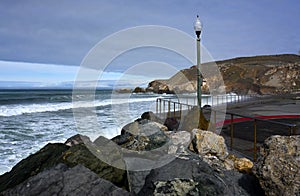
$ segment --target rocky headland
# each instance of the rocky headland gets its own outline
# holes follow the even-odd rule
[[[297,91],[300,89],[300,55],[284,54],[282,55],[258,56],[237,58],[215,62],[219,69],[225,85],[225,89],[227,93],[231,92],[242,95],[245,94],[285,94]],[[170,78],[165,80],[155,80],[149,83],[147,88],[136,88],[133,92],[174,93],[191,93],[196,92],[197,86],[197,69],[195,65],[191,67],[180,71]],[[203,93],[208,93],[212,90],[217,89],[216,86],[221,85],[222,78],[216,77],[212,73],[212,76],[208,78],[204,78],[202,89]],[[205,63],[201,65],[203,69],[207,69],[213,63]],[[210,89],[210,84],[214,84],[214,89]]]
[[[199,129],[172,131],[150,112],[142,114],[141,118],[123,127],[120,135],[109,140],[101,136],[94,141],[83,135],[76,135],[70,138],[64,143],[50,143],[34,154],[21,161],[10,171],[0,176],[0,195],[266,195],[299,195],[300,187],[299,169],[300,161],[299,151],[300,147],[299,136],[273,136],[267,139],[261,149],[259,160],[255,163],[248,159],[231,154],[227,149],[224,138],[212,132]],[[110,161],[98,158],[98,152],[105,157],[113,157]],[[111,146],[110,142],[114,143],[118,148]],[[143,156],[148,153],[152,156]]]

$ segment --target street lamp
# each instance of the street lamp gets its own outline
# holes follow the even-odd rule
[[[194,25],[194,29],[197,36],[197,95],[198,105],[200,112],[199,116],[200,115],[201,117],[201,102],[202,94],[201,90],[202,82],[201,66],[200,57],[200,36],[202,29],[202,25],[198,15],[196,21]]]

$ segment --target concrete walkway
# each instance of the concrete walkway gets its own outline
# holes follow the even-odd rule
[[[259,99],[249,102],[238,104],[228,105],[227,112],[249,116],[258,117],[266,119],[270,118],[274,121],[279,121],[284,123],[297,124],[296,134],[300,134],[300,96],[296,95],[295,96],[281,97],[277,97],[265,99]],[[254,124],[253,120],[245,119],[235,116],[234,130],[233,149],[245,155],[250,158],[253,158],[254,153]],[[257,121],[256,123],[257,133],[256,137],[257,143],[257,151],[258,151],[264,140],[273,135],[290,135],[290,131],[288,126],[279,125],[267,122]],[[224,137],[229,148],[231,143],[230,134],[231,136],[230,127],[230,123],[225,124],[220,134]],[[230,115],[226,115],[227,121],[230,119]],[[275,120],[276,117],[281,119]]]

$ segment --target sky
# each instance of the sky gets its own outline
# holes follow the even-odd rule
[[[85,57],[98,43],[110,36],[125,29],[143,25],[156,25],[167,26],[183,32],[190,36],[195,37],[193,27],[196,15],[199,15],[203,26],[201,41],[202,45],[208,50],[214,60],[220,60],[245,56],[280,54],[298,54],[300,50],[300,4],[299,0],[254,0],[250,1],[238,0],[225,1],[219,0],[165,0],[161,1],[147,0],[143,1],[137,0],[30,0],[23,1],[17,0],[1,0],[0,7],[0,88],[37,87],[56,87],[71,86]],[[143,83],[158,78],[166,78],[174,74],[177,70],[190,67],[192,63],[168,50],[149,48],[141,48],[128,51],[112,61],[100,78],[103,86],[111,86],[113,81],[131,77],[131,84]],[[159,68],[159,64],[166,63],[175,69],[167,70],[167,65],[160,71],[148,71],[146,75],[140,72],[134,76],[129,74],[124,78],[124,74],[130,67],[149,61],[158,62],[153,68]],[[144,69],[140,65],[138,69]]]

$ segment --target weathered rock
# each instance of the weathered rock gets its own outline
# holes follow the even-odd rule
[[[117,136],[111,140],[113,141],[122,147],[130,150],[137,151],[148,151],[163,146],[167,141],[168,143],[168,138],[165,134],[164,132],[169,130],[168,129],[167,127],[161,124],[147,120],[143,120],[139,121],[136,121],[132,123],[130,123],[124,126],[121,132],[121,135]]]
[[[172,193],[172,195],[197,195],[197,190],[196,186],[199,184],[191,179],[179,179],[175,178],[174,180],[162,181],[158,181],[154,183],[155,188],[154,191],[154,195],[164,195],[168,193]]]
[[[155,115],[152,111],[147,111],[149,112],[145,112],[141,115],[141,119],[144,120],[144,119],[148,120],[162,124],[163,124],[163,121]]]
[[[225,159],[228,155],[227,149],[224,138],[214,133],[209,131],[205,131],[198,129],[194,129],[192,132],[194,136],[191,144],[190,147],[191,150],[203,156],[207,156],[205,155],[211,156],[211,155],[215,156],[219,159],[221,160],[225,160]]]
[[[246,158],[236,158],[234,161],[234,168],[238,170],[240,172],[247,173],[251,173],[252,171],[253,166],[253,162]]]
[[[254,166],[253,171],[256,176],[259,180],[262,187],[267,195],[300,195],[300,134],[295,136],[272,136],[266,140],[263,145],[260,149],[260,156],[257,162]]]
[[[133,90],[129,88],[123,88],[121,89],[117,89],[113,92],[116,93],[131,93]]]
[[[170,138],[170,142],[168,144],[168,154],[172,154],[176,156],[185,155],[187,154],[188,147],[191,141],[192,137],[191,133],[186,131],[180,131],[176,132],[170,131],[165,134]]]
[[[0,177],[0,192],[9,188],[11,188],[19,184],[30,177],[35,175],[47,168],[57,165],[57,163],[62,162],[62,157],[63,153],[69,149],[70,147],[63,144],[56,143],[54,144],[48,144],[41,149],[37,152],[20,161],[18,164],[13,167],[11,171],[6,173],[1,176]]]
[[[75,135],[68,139],[67,140],[64,144],[68,146],[72,146],[80,144],[84,144],[86,142],[91,142],[89,138],[86,136],[78,134]]]
[[[141,191],[140,190],[139,195],[210,195],[261,195],[261,190],[253,177],[233,171],[229,171],[217,172],[206,163],[201,160],[198,156],[190,155],[188,160],[177,158],[170,163],[162,167],[151,170],[150,174],[147,176],[145,184]]]
[[[95,156],[97,151],[97,147],[91,148],[93,147],[87,148],[86,145],[80,144],[81,145],[76,145],[72,147],[65,152],[64,152],[62,156],[63,158],[62,162],[66,164],[70,167],[73,167],[79,164],[80,164],[88,168],[102,178],[107,180],[111,182],[120,187],[127,188],[128,186],[127,182],[126,171],[118,168],[125,168],[125,166],[117,168],[112,165],[114,164],[110,164],[102,160]],[[119,163],[121,158],[117,153],[116,157],[117,157],[115,161],[118,161],[117,165],[123,164],[122,163],[123,162]],[[101,153],[101,148],[98,148],[98,152]],[[91,152],[96,151],[94,154]]]
[[[110,182],[106,180],[102,179],[94,173],[80,164],[72,168],[68,168],[65,164],[58,164],[57,166],[48,169],[28,179],[14,188],[7,190],[2,193],[4,195],[130,195],[127,191],[117,187]]]
[[[256,56],[231,59],[215,62],[217,65],[222,76],[222,79],[214,74],[208,74],[202,87],[202,91],[207,93],[221,89],[224,81],[227,93],[234,92],[238,94],[248,94],[252,93],[259,94],[275,94],[295,92],[300,89],[300,64],[300,59],[299,55],[283,54],[285,55]],[[181,70],[167,80],[155,80],[149,83],[147,89],[150,91],[157,93],[163,93],[169,91],[177,93],[196,92],[197,76],[197,66],[193,66],[188,69]],[[209,73],[212,61],[201,65],[203,71],[207,70]]]
[[[145,93],[146,92],[144,88],[138,87],[136,87],[133,91],[133,93]]]
[[[197,107],[193,107],[192,110],[189,111],[188,114],[184,117],[183,122],[180,123],[179,130],[191,131],[196,128],[199,128],[203,130],[208,130],[209,126],[209,121],[205,119],[205,118],[201,110],[201,114],[200,115],[199,108]],[[199,120],[200,122],[200,128],[199,125]],[[200,117],[201,116],[201,119]]]
[[[170,131],[178,130],[179,125],[179,121],[175,118],[171,117],[169,117],[165,120],[164,124],[168,129]]]
[[[174,94],[174,93],[172,85],[169,84],[171,83],[166,83],[166,80],[155,80],[149,83],[147,88],[146,89],[147,92],[152,92],[160,94],[166,93],[167,94]]]
[[[160,157],[155,160],[151,157],[155,157],[155,153],[151,154],[143,159],[140,156],[140,154],[136,155],[136,157],[125,157],[126,162],[128,171],[128,179],[130,191],[136,194],[139,192],[144,185],[146,177],[150,172],[151,169],[159,167],[163,165],[167,164],[177,157],[184,158],[188,153],[189,155],[187,148],[190,142],[191,136],[190,138],[191,133],[184,131],[175,132],[171,131],[165,132],[170,141],[164,145],[164,148],[160,147]]]
[[[100,176],[100,177],[110,181],[116,185],[120,187],[128,188],[127,182],[126,171],[121,169],[116,168],[104,162],[95,156],[92,152],[93,150],[101,152],[101,148],[88,149],[85,144],[81,143],[70,147],[64,144],[57,144],[48,144],[40,150],[19,162],[11,171],[6,173],[0,177],[0,191],[13,187],[22,182],[30,177],[35,175],[41,172],[45,169],[55,166],[60,163],[64,163],[70,167],[73,167],[79,164],[83,165],[91,170]],[[74,138],[67,140],[72,142]],[[81,138],[80,136],[76,136],[75,138]],[[119,159],[115,161],[120,161]]]

